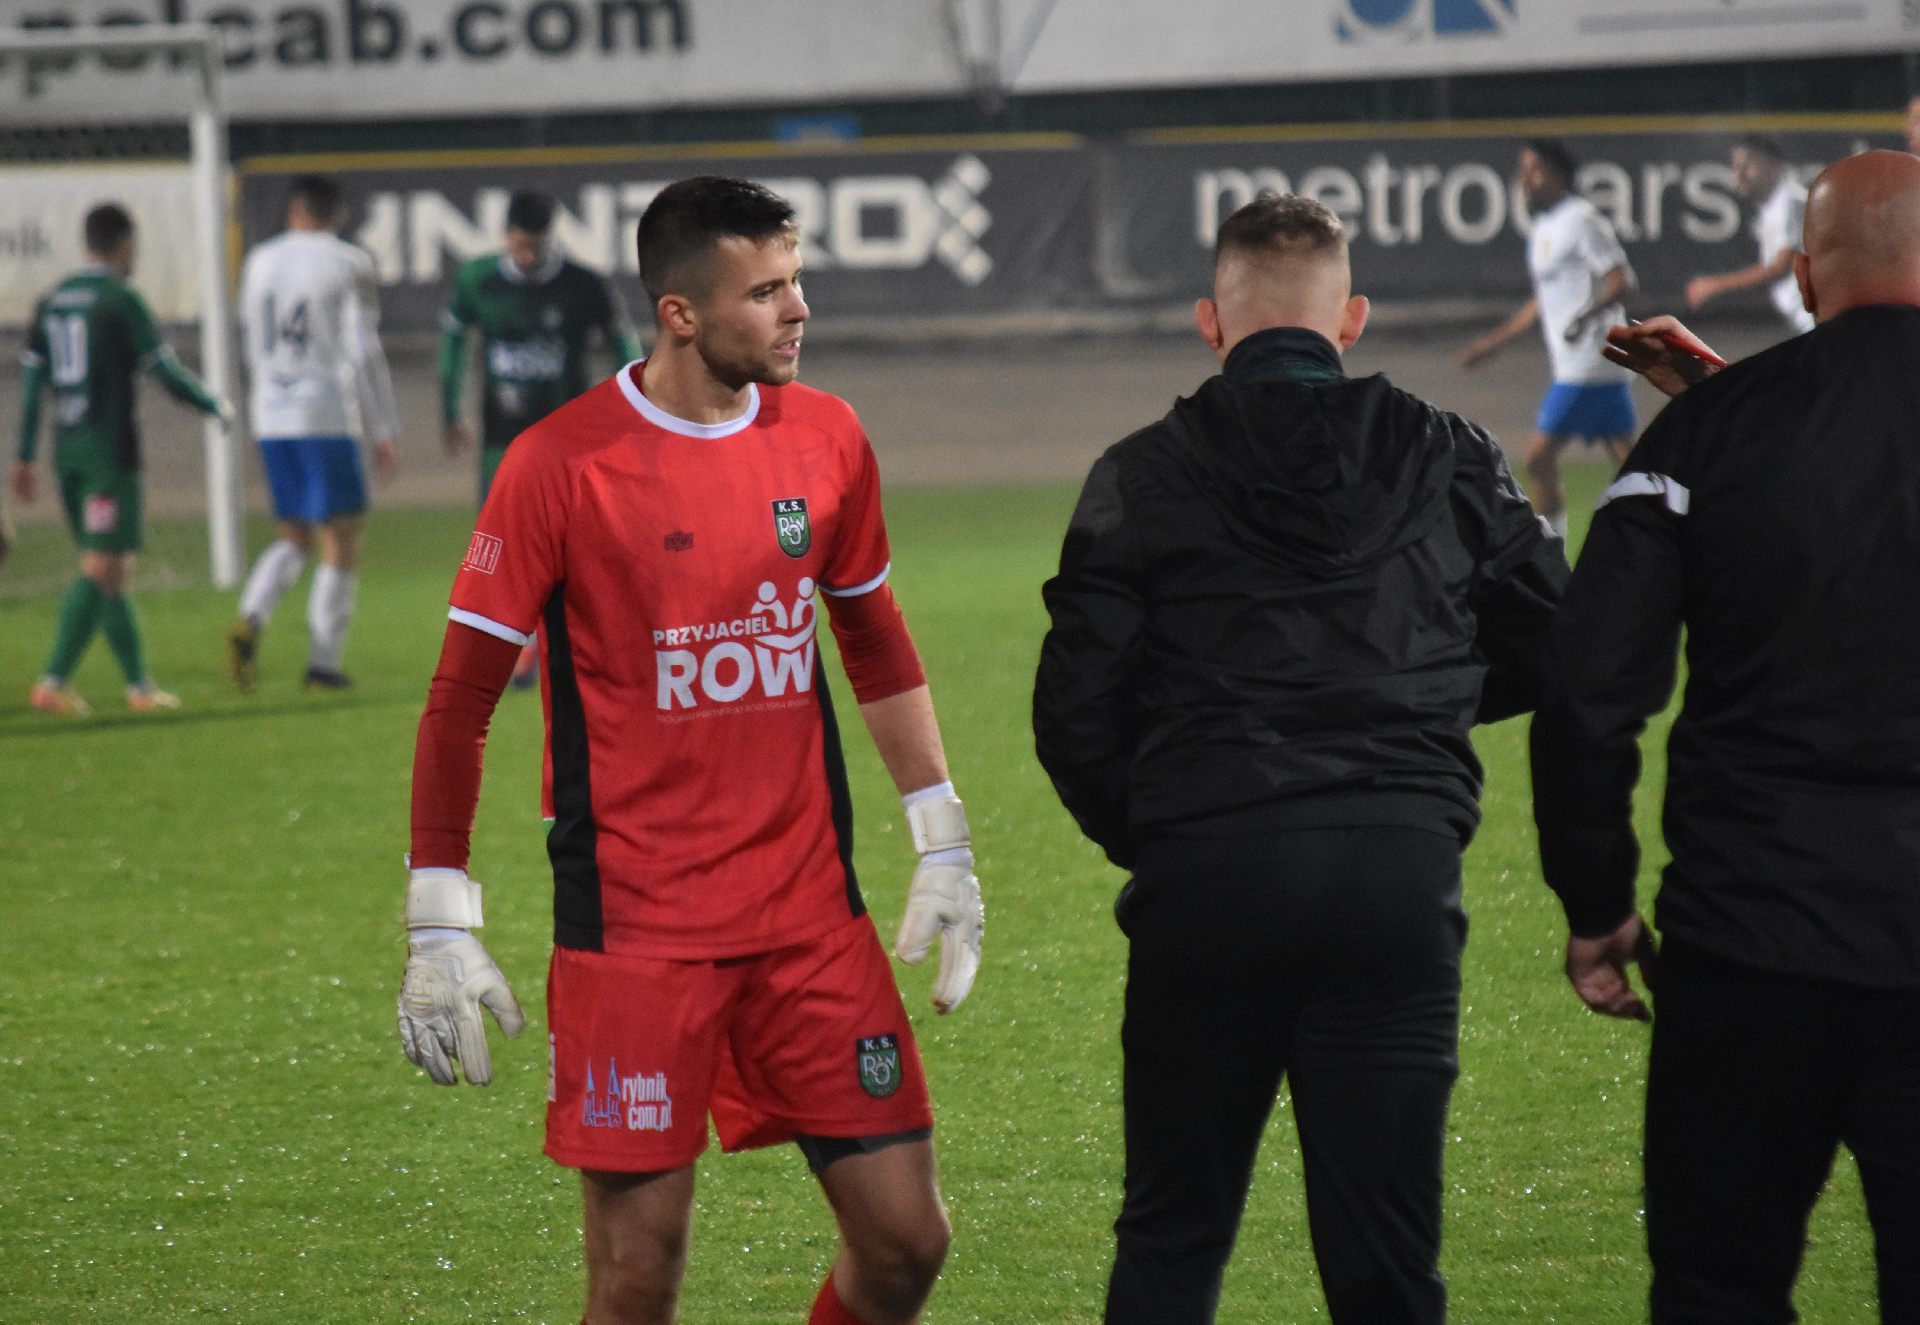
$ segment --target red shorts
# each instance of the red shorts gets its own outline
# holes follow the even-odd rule
[[[870,918],[862,916],[814,941],[755,956],[706,961],[659,959],[555,948],[548,981],[550,1072],[545,1153],[564,1166],[616,1172],[657,1172],[691,1164],[707,1147],[709,1113],[725,1151],[775,1144],[802,1135],[838,1138],[885,1136],[932,1127],[932,1113],[922,1065],[899,992]]]

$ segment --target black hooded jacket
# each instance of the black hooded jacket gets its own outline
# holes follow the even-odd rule
[[[1277,327],[1240,341],[1218,374],[1157,423],[1112,446],[1092,468],[1066,535],[1059,572],[1042,590],[1052,623],[1041,652],[1033,714],[1037,751],[1064,802],[1088,836],[1124,867],[1141,837],[1297,826],[1401,824],[1456,832],[1464,842],[1477,826],[1481,770],[1467,735],[1472,724],[1530,710],[1539,684],[1547,628],[1569,575],[1563,549],[1518,490],[1496,443],[1482,430],[1392,386],[1383,376],[1346,380],[1335,348],[1313,332]]]

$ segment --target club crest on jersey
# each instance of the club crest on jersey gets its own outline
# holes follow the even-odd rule
[[[875,1098],[887,1098],[897,1092],[901,1085],[902,1077],[897,1035],[889,1034],[861,1038],[857,1040],[856,1053],[859,1083],[865,1092]]]
[[[812,536],[806,498],[775,499],[771,504],[777,540],[782,551],[789,557],[798,558],[805,556],[811,548]]]

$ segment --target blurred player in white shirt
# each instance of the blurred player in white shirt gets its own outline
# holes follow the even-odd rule
[[[244,691],[254,683],[259,637],[283,594],[298,581],[319,533],[321,563],[315,572],[308,603],[309,648],[305,685],[336,690],[351,685],[340,666],[354,601],[360,533],[368,501],[358,444],[372,440],[376,473],[384,481],[398,469],[397,418],[392,382],[377,335],[377,280],[370,255],[334,233],[343,216],[340,189],[325,177],[303,176],[290,187],[286,231],[251,250],[241,273],[241,312],[251,380],[252,423],[270,486],[280,531],[252,566],[228,640],[230,678]]]
[[[1771,302],[1796,335],[1813,329],[1814,317],[1806,310],[1793,270],[1793,255],[1799,249],[1808,191],[1786,170],[1784,149],[1778,140],[1766,134],[1748,133],[1732,150],[1730,162],[1737,194],[1756,208],[1752,232],[1760,248],[1757,264],[1727,273],[1695,276],[1684,289],[1687,307],[1692,310],[1723,294],[1765,285]]]
[[[1630,374],[1603,357],[1607,327],[1626,321],[1621,299],[1634,284],[1633,272],[1613,228],[1596,207],[1572,189],[1578,166],[1568,149],[1555,139],[1531,141],[1519,154],[1514,178],[1533,217],[1526,256],[1535,295],[1501,326],[1469,345],[1459,356],[1462,367],[1471,367],[1539,321],[1552,365],[1552,381],[1537,414],[1535,430],[1522,457],[1535,509],[1564,537],[1567,525],[1558,464],[1558,452],[1572,439],[1603,442],[1617,459],[1625,459],[1637,425],[1628,385]]]

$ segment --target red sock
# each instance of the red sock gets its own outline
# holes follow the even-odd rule
[[[866,1325],[840,1299],[834,1285],[831,1270],[810,1313],[807,1325]]]

